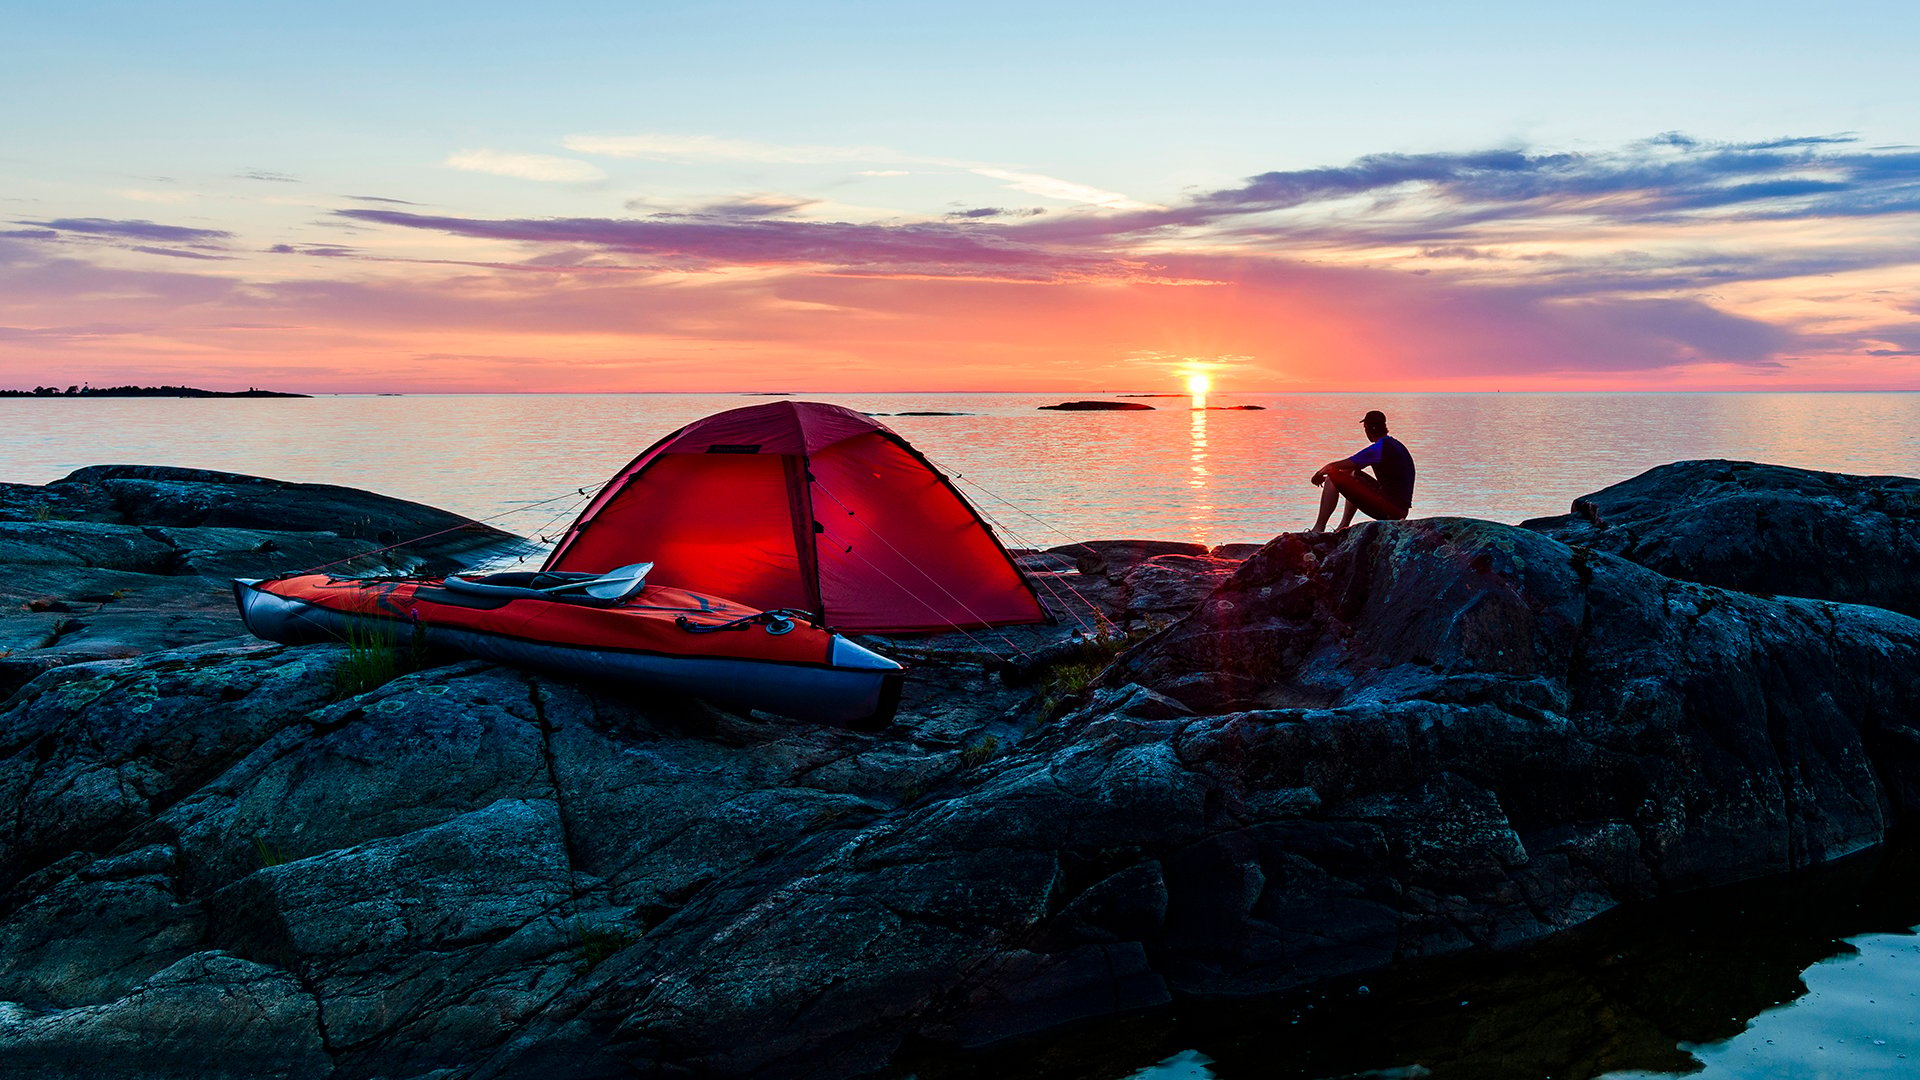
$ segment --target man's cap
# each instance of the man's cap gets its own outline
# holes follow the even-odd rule
[[[1371,410],[1366,413],[1361,422],[1367,425],[1378,424],[1384,426],[1386,423],[1386,418],[1383,412],[1376,410]]]

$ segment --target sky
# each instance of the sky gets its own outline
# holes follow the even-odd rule
[[[138,383],[319,392],[1171,390],[1206,372],[1218,391],[1920,389],[1920,96],[1911,89],[1920,5],[1883,3],[1506,4],[770,3],[374,4],[6,3],[0,71],[0,388]]]

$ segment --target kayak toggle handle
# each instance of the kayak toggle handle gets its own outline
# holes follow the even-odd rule
[[[687,633],[702,634],[726,631],[745,630],[755,625],[762,625],[770,636],[779,636],[791,632],[795,627],[794,613],[781,608],[743,616],[726,622],[709,625],[700,625],[684,615],[676,617],[674,624]]]

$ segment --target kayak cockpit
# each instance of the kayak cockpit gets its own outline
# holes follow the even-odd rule
[[[502,572],[480,576],[449,574],[441,583],[442,587],[459,593],[496,598],[523,598],[583,604],[589,606],[617,606],[633,598],[646,588],[646,576],[655,564],[646,561],[602,573],[539,571]]]

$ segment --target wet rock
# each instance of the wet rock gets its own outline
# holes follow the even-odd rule
[[[1740,461],[1700,460],[1667,464],[1575,501],[1571,514],[1522,523],[1557,539],[1620,556],[1671,577],[1760,594],[1779,594],[1875,605],[1920,616],[1920,478],[1843,475]]]

